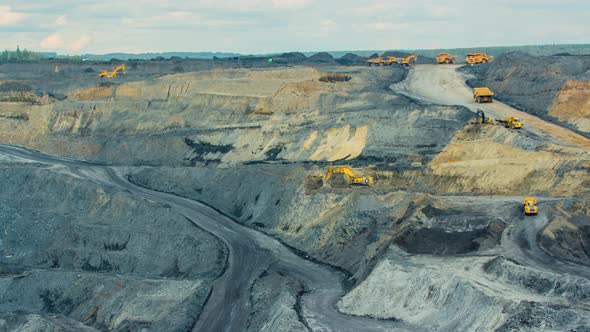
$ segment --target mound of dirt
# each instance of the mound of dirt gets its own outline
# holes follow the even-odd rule
[[[346,54],[340,58],[336,59],[336,62],[341,65],[349,66],[366,65],[367,58],[351,53]]]
[[[303,53],[297,52],[290,52],[286,53],[282,53],[284,54],[280,55],[280,58],[285,59],[290,63],[301,63],[308,59],[307,58]]]
[[[335,63],[335,61],[334,57],[330,54],[326,52],[321,52],[310,56],[307,60],[308,62],[313,63],[325,63],[323,64]]]

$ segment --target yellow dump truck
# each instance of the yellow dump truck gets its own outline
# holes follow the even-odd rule
[[[396,57],[392,56],[388,56],[386,59],[379,57],[369,59],[367,62],[369,66],[389,66],[395,64],[393,63],[398,63],[398,59]]]
[[[471,65],[476,64],[486,63],[492,61],[493,57],[494,56],[490,56],[485,53],[468,53],[466,57],[466,63]]]
[[[538,204],[536,199],[532,197],[526,197],[524,201],[524,213],[527,215],[534,215],[538,214]]]
[[[455,63],[455,59],[451,54],[447,52],[442,52],[444,53],[440,53],[438,57],[436,58],[436,62],[439,64],[451,64]]]
[[[473,89],[473,96],[474,100],[478,103],[487,103],[487,102],[491,103],[493,100],[494,93],[487,87],[477,87]]]

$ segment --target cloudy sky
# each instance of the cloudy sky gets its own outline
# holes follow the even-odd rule
[[[18,43],[22,48],[71,54],[88,53],[190,51],[221,51],[245,53],[267,53],[289,51],[404,49],[566,43],[590,43],[590,0],[444,0],[387,1],[367,0],[133,0],[0,0],[0,48],[14,49]]]

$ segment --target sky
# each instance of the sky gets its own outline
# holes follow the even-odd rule
[[[32,50],[68,54],[128,52],[132,53],[176,51],[201,52],[211,51],[255,54],[296,51],[419,49],[575,43],[590,43],[590,0],[447,0],[443,1],[421,0],[410,1],[344,0],[134,0],[0,0],[0,49],[14,49],[18,46]]]

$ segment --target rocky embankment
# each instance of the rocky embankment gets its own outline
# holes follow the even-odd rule
[[[122,192],[81,179],[63,169],[49,168],[41,165],[2,160],[0,177],[3,187],[1,191],[0,222],[0,330],[50,330],[69,331],[96,330],[122,331],[144,329],[174,331],[185,331],[193,325],[207,298],[212,282],[224,269],[227,251],[219,241],[167,207],[149,203]]]

